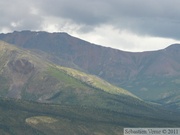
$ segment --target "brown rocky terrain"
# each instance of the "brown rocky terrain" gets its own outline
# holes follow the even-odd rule
[[[72,68],[79,69],[88,73],[96,75],[118,86],[125,88],[144,99],[150,100],[154,100],[163,98],[169,94],[171,90],[179,91],[180,84],[178,80],[180,80],[180,44],[175,44],[161,50],[145,52],[127,52],[115,49],[99,46],[82,40],[71,36],[66,33],[55,33],[39,32],[23,31],[21,32],[16,32],[5,34],[0,34],[0,39],[5,41],[27,49],[33,50],[37,53],[42,53],[42,58],[43,57],[48,59],[57,64],[67,66]],[[48,54],[48,58],[47,55],[43,55],[44,53]]]

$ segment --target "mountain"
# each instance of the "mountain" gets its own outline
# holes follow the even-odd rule
[[[124,89],[115,86],[103,80],[96,76],[92,75],[70,68],[59,66],[50,62],[50,61],[41,58],[38,54],[26,49],[16,47],[7,43],[3,41],[0,41],[0,83],[0,93],[1,97],[20,99],[46,103],[51,103],[72,105],[89,106],[108,109],[126,113],[131,113],[139,115],[155,115],[158,111],[159,106],[150,104],[145,102],[136,96]]]
[[[20,47],[28,49],[36,53],[40,54],[44,59],[48,59],[52,62],[56,64],[80,70],[84,72],[96,75],[117,86],[122,87],[129,90],[129,91],[143,99],[147,100],[154,101],[162,99],[166,97],[167,93],[174,95],[171,91],[178,92],[180,85],[179,81],[180,79],[180,44],[175,44],[161,50],[145,52],[127,52],[110,48],[108,48],[93,44],[71,36],[66,33],[54,33],[40,32],[24,31],[20,32],[14,31],[16,32],[5,34],[0,34],[0,39],[13,44]]]
[[[17,135],[29,134],[46,135],[50,134],[54,135],[61,134],[84,134],[88,135],[95,134],[109,135],[107,134],[117,135],[122,134],[124,127],[179,127],[180,116],[179,113],[168,109],[158,104],[146,102],[124,89],[117,87],[94,75],[83,72],[79,70],[57,65],[51,61],[52,56],[41,50],[26,49],[9,44],[3,41],[0,41],[0,132],[4,135],[8,135],[12,134]]]
[[[37,54],[35,54],[31,51],[16,47],[1,41],[0,44],[0,80],[0,94],[2,98],[11,98],[18,99],[27,100],[45,103],[52,103],[69,105],[73,105],[93,107],[102,108],[116,111],[130,114],[139,115],[147,115],[152,116],[159,113],[155,108],[157,107],[144,102],[140,99],[128,91],[121,88],[116,87],[105,81],[95,76],[87,74],[77,70],[65,67],[61,67],[43,59]]]

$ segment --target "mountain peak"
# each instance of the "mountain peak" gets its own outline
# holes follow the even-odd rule
[[[9,34],[18,34],[16,33],[25,34],[41,34],[39,33],[44,34],[42,33],[51,34],[59,34],[70,35],[68,33],[64,32],[54,32],[50,33],[52,32],[40,31],[32,31],[28,30],[25,30],[21,31],[15,31],[12,33]]]
[[[180,49],[180,44],[173,44],[169,46],[164,49],[173,50],[174,50],[174,51],[178,49],[179,51]]]

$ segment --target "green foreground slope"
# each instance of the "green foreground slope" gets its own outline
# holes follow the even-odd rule
[[[47,104],[25,101],[21,100],[5,99],[0,99],[0,129],[1,135],[33,135],[70,135],[74,134],[83,135],[121,135],[124,127],[176,127],[180,126],[179,120],[165,120],[158,118],[143,117],[121,113],[104,109],[90,108],[79,106],[63,105],[51,104]]]

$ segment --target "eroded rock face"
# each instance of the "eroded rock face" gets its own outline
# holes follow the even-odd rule
[[[34,65],[32,63],[25,59],[16,59],[18,60],[11,61],[8,63],[8,67],[13,71],[18,73],[25,74],[25,75],[31,73],[34,69]]]
[[[7,64],[8,68],[9,69],[5,71],[7,75],[7,79],[8,77],[10,81],[9,87],[10,85],[8,92],[7,97],[16,98],[20,99],[21,98],[21,94],[25,84],[26,84],[29,78],[31,77],[35,70],[35,68],[34,64],[32,64],[28,59],[24,59],[23,58],[19,59],[12,60]]]

